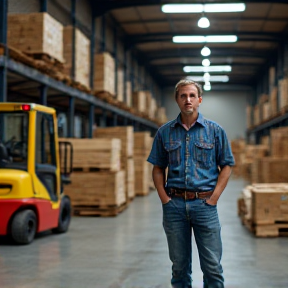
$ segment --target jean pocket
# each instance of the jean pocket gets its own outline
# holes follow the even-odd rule
[[[213,207],[211,208],[217,207],[217,204],[215,205],[208,204],[206,201],[208,200],[206,199],[203,200],[204,204],[205,205],[209,207]]]

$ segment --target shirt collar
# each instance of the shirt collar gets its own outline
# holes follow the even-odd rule
[[[182,126],[181,117],[181,113],[179,113],[179,114],[175,120],[173,120],[170,126],[173,127],[175,127],[176,124],[178,124]],[[195,123],[196,124],[197,122],[203,126],[205,127],[205,125],[204,118],[202,114],[198,112],[198,117]]]

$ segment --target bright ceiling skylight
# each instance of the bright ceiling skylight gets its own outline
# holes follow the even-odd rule
[[[205,12],[209,13],[230,12],[241,12],[245,11],[246,7],[244,3],[227,3],[223,4],[172,4],[167,4],[162,6],[162,12],[167,13],[200,13]]]
[[[187,73],[192,72],[231,72],[232,70],[231,66],[230,65],[226,65],[220,66],[214,65],[216,66],[210,66],[206,67],[200,66],[184,66],[183,71]]]
[[[209,43],[207,42],[213,43],[217,42],[218,43],[232,43],[237,41],[237,36],[233,35],[210,35],[206,36],[174,36],[173,38],[173,42],[176,43]]]

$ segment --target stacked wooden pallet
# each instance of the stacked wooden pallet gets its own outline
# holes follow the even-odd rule
[[[152,165],[146,161],[151,150],[152,144],[152,138],[149,132],[134,132],[134,148],[135,170],[135,191],[136,195],[143,196],[149,194],[151,188],[155,188],[152,180]]]
[[[67,75],[71,75],[72,64],[73,46],[73,33],[75,33],[75,71],[74,80],[88,87],[89,87],[90,65],[90,41],[79,29],[72,26],[66,26],[64,29],[64,34],[63,38],[64,44],[64,57],[66,62],[65,65],[65,72]]]
[[[133,152],[134,143],[133,130],[133,126],[117,126],[115,127],[110,127],[102,128],[100,127],[94,130],[93,137],[96,138],[105,138],[110,139],[117,138],[121,140],[122,149],[121,150],[121,169],[126,172],[126,197],[127,201],[131,200],[135,197],[135,193],[134,164]]]
[[[119,139],[72,139],[60,139],[60,141],[68,141],[72,143],[73,147],[73,164],[74,170],[71,176],[72,184],[65,187],[65,193],[71,198],[73,209],[75,214],[84,215],[114,216],[127,207],[125,191],[125,171],[121,170],[120,162],[121,142]]]
[[[235,161],[235,165],[233,168],[233,176],[235,176],[237,177],[241,175],[241,158],[244,153],[246,145],[246,143],[244,139],[233,139],[235,140],[231,141],[231,147]]]
[[[142,112],[146,112],[147,110],[147,104],[146,95],[145,91],[135,91],[132,96],[133,102],[133,107],[139,111]]]
[[[94,74],[94,86],[97,91],[104,91],[108,92],[112,95],[115,96],[115,61],[113,57],[108,52],[104,52],[102,53],[97,53],[94,58],[94,65],[95,69]]]
[[[261,183],[255,183],[255,184],[247,186],[243,189],[241,196],[238,200],[238,214],[240,217],[243,224],[258,237],[265,237],[288,236],[288,183],[269,183],[265,184]]]
[[[47,54],[56,59],[63,64],[63,25],[56,20],[47,13],[30,13],[28,14],[8,14],[8,33],[7,37],[8,45],[20,50],[24,52],[34,53],[38,53]]]

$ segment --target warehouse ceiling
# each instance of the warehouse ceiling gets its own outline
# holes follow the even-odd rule
[[[211,75],[225,75],[229,76],[229,82],[215,82],[217,86],[226,87],[228,91],[232,86],[245,88],[253,87],[258,80],[263,78],[261,72],[268,73],[269,67],[277,65],[277,51],[284,53],[283,49],[288,30],[288,1],[256,1],[223,1],[203,0],[195,1],[125,0],[100,0],[96,1],[90,0],[97,17],[109,12],[125,33],[125,45],[128,50],[136,51],[140,57],[139,64],[145,66],[161,85],[172,86],[181,78],[188,76],[203,76],[203,73],[185,73],[182,68],[187,65],[201,65],[204,58],[209,58],[211,66],[216,65],[231,65],[232,72],[209,73]],[[196,25],[203,13],[164,13],[160,10],[163,4],[176,3],[186,4],[231,3],[239,3],[243,2],[247,5],[245,11],[241,12],[219,13],[205,13],[210,22],[210,28],[200,28]],[[238,41],[234,43],[206,43],[188,44],[172,43],[172,37],[176,35],[237,35]],[[212,52],[209,57],[201,56],[201,50],[206,44]]]

